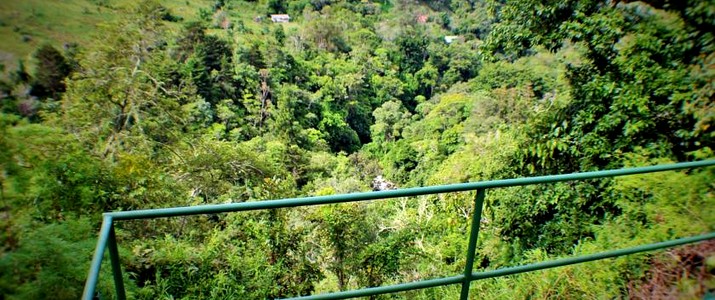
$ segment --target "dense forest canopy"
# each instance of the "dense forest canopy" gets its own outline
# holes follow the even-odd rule
[[[0,299],[79,299],[103,212],[112,211],[251,201],[598,170],[714,158],[715,133],[715,0],[688,1],[454,0],[278,0],[128,1],[124,0],[10,1],[0,3],[0,265]],[[373,202],[123,222],[116,225],[128,295],[138,299],[268,299],[376,286],[460,274],[463,268],[474,193],[458,193]],[[484,270],[710,232],[715,228],[715,169],[706,169],[492,190],[487,195],[475,265]],[[699,298],[715,289],[715,243],[711,241],[661,254],[646,254],[476,282],[470,287],[475,298],[497,299],[546,298]],[[458,297],[457,287],[441,287],[376,298],[449,299]],[[114,294],[109,268],[104,266],[98,288],[103,298]],[[290,22],[273,22],[271,14],[289,14]]]

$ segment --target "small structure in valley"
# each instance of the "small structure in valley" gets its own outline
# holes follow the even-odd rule
[[[378,175],[378,176],[374,178],[371,185],[373,189],[373,191],[380,191],[393,190],[398,189],[397,185],[394,183],[383,178],[382,175]]]
[[[271,16],[271,20],[275,23],[288,23],[290,20],[290,16],[287,14],[272,14]]]
[[[444,39],[447,44],[450,44],[454,42],[455,41],[460,41],[464,39],[460,36],[445,36]]]

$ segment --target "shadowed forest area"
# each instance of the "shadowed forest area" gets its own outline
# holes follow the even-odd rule
[[[266,200],[633,167],[715,158],[715,1],[437,0],[257,0],[136,1],[122,0],[3,0],[0,9],[0,299],[80,299],[104,212]],[[122,222],[116,227],[129,299],[269,299],[394,284],[463,273],[474,193],[463,192],[381,201]],[[475,265],[484,270],[625,247],[711,232],[715,230],[715,167],[613,178],[488,190]],[[715,240],[674,249],[473,282],[470,294],[476,299],[702,299],[706,293],[715,294]],[[371,299],[457,299],[458,285],[377,296]],[[113,299],[114,289],[107,259],[97,288],[104,299]],[[273,22],[272,14],[289,14],[289,22]]]

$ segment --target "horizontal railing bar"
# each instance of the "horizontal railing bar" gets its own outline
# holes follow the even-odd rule
[[[128,211],[110,212],[104,214],[111,216],[116,220],[142,219],[231,212],[282,208],[372,200],[414,196],[452,192],[468,191],[482,189],[518,186],[600,178],[694,168],[711,166],[715,165],[715,160],[707,160],[705,161],[690,162],[653,166],[566,174],[498,180],[424,187],[420,187],[385,191],[357,193],[300,198],[291,198],[275,200],[209,205],[179,207]]]
[[[621,256],[673,247],[712,239],[715,239],[715,232],[711,233],[668,241],[655,243],[616,250],[602,252],[594,254],[586,255],[530,264],[521,266],[511,267],[481,272],[473,272],[470,281],[499,277],[575,264]],[[436,279],[382,287],[369,288],[357,290],[293,298],[285,298],[288,299],[314,300],[317,299],[341,299],[370,296],[374,295],[412,290],[459,283],[464,279],[464,275],[444,278],[446,281],[440,282],[440,279]],[[433,282],[438,282],[441,284],[433,284]]]
[[[84,289],[82,299],[85,300],[90,300],[94,298],[94,295],[104,254],[111,231],[112,227],[112,216],[105,215],[104,217],[93,258],[91,264],[87,280]]]
[[[504,268],[495,270],[480,272],[476,272],[472,274],[473,280],[485,279],[522,273],[581,263],[610,258],[661,249],[713,239],[715,239],[715,232],[711,233],[695,236],[662,242],[603,252],[588,255],[559,259],[550,261],[540,262],[526,265]]]
[[[287,299],[314,300],[323,300],[344,299],[392,293],[442,286],[459,283],[465,278],[462,274],[457,276],[448,277],[398,284],[394,285],[368,288],[363,289],[316,295],[307,296],[292,298],[284,298]]]

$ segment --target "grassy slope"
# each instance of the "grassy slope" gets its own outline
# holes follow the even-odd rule
[[[82,44],[91,40],[97,24],[114,20],[122,15],[120,8],[129,6],[134,1],[128,0],[2,0],[0,4],[0,64],[4,64],[10,70],[15,68],[19,59],[28,60],[34,50],[43,43],[49,43],[60,49],[65,43],[76,42]],[[210,8],[211,0],[172,1],[167,0],[159,1],[175,15],[183,18],[188,21],[196,19],[199,8]],[[104,6],[96,5],[100,2],[108,3]],[[28,36],[30,40],[23,40],[23,36]]]
[[[97,25],[115,20],[122,15],[121,9],[132,5],[133,0],[1,0],[0,5],[0,64],[5,65],[6,70],[15,70],[19,59],[29,62],[32,54],[42,43],[49,43],[60,49],[67,43],[77,42],[81,44],[89,42],[95,37]],[[253,2],[239,1],[230,1],[227,8],[228,16],[234,24],[240,20],[250,30],[259,33],[264,25],[271,26],[270,21],[255,23],[254,18],[265,13],[265,8]],[[184,22],[197,20],[199,9],[211,9],[214,0],[192,0],[188,1],[158,0],[176,16],[183,18]],[[287,32],[292,29],[300,29],[302,16],[292,16],[294,23],[280,24]],[[393,14],[392,5],[390,1],[384,7],[382,19],[388,21],[397,18]],[[417,10],[424,14],[431,11],[426,5],[410,5],[411,10]],[[211,29],[211,33],[227,38],[225,30]],[[171,30],[179,29],[180,24],[166,23]],[[33,68],[32,63],[27,63],[26,67]]]

